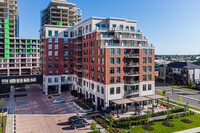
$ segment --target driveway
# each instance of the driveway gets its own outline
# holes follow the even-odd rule
[[[27,114],[23,115],[19,114],[20,115],[16,115],[16,122],[17,120],[16,128],[16,132],[19,133],[86,133],[91,131],[89,126],[83,128],[79,128],[75,130],[71,129],[67,122],[69,117],[76,115],[77,114],[69,114],[63,115],[65,114],[59,115],[43,115]]]

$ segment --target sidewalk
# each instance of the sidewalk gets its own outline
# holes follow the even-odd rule
[[[196,133],[200,132],[200,127],[195,128],[181,131],[175,132],[173,133]]]

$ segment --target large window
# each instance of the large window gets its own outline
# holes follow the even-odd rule
[[[110,83],[113,84],[114,82],[114,77],[110,77]]]
[[[116,74],[120,74],[120,67],[117,67],[116,70]]]
[[[110,67],[110,74],[114,74],[114,67]]]
[[[52,36],[52,31],[50,29],[48,32],[48,36],[52,37],[50,36]]]
[[[48,78],[48,83],[52,83],[52,78]]]
[[[148,80],[152,80],[152,75],[149,74],[148,76]]]
[[[118,47],[116,50],[116,55],[120,55],[120,49]]]
[[[58,37],[58,31],[55,31],[55,37]]]
[[[116,94],[120,94],[120,87],[117,87],[116,90]]]
[[[143,55],[146,55],[146,49],[143,49]]]
[[[64,38],[64,43],[68,43],[68,39],[66,38]]]
[[[146,85],[143,85],[143,91],[146,91]]]
[[[152,67],[150,66],[148,66],[148,72],[152,72]]]
[[[48,56],[52,56],[52,51],[48,51]]]
[[[110,58],[110,65],[114,65],[114,58]]]
[[[54,80],[56,84],[58,81],[58,77],[57,78],[56,76]]]
[[[64,37],[68,37],[68,32],[66,31],[64,31]]]
[[[54,48],[57,49],[58,49],[58,45],[55,45]]]
[[[146,64],[147,62],[147,58],[145,57],[143,57],[143,64]]]
[[[147,76],[145,75],[143,75],[143,81],[146,81],[147,80]]]
[[[147,70],[146,66],[143,66],[143,72],[147,72]]]
[[[116,58],[116,64],[120,64],[120,58]]]
[[[151,90],[152,88],[151,84],[148,84],[148,90]]]
[[[58,56],[58,51],[55,51],[55,56]]]
[[[111,95],[114,94],[114,88],[110,88],[110,93]]]
[[[68,56],[68,51],[64,51],[64,56]]]
[[[101,93],[104,94],[104,87],[101,87]]]
[[[110,55],[114,55],[114,48],[110,48]]]
[[[152,58],[150,57],[148,57],[148,63],[152,63]]]
[[[152,55],[152,50],[150,49],[148,49],[148,55]]]
[[[120,83],[121,81],[120,82],[120,77],[116,77],[116,83]]]
[[[52,44],[48,44],[48,49],[52,49]]]

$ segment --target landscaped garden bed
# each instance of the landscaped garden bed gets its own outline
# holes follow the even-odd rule
[[[162,125],[168,127],[174,127],[174,124],[166,122],[163,122]]]
[[[188,124],[192,124],[192,121],[187,119],[182,119],[181,121]]]
[[[155,129],[153,127],[147,126],[146,126],[141,127],[145,130],[149,131],[153,131]]]

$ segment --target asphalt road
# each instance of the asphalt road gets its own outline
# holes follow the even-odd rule
[[[188,102],[190,106],[192,106],[200,108],[200,104],[198,104],[200,98],[200,94],[192,92],[179,89],[175,89],[175,87],[172,95],[172,87],[164,86],[160,85],[156,85],[156,91],[161,90],[166,90],[166,97],[169,97],[171,101],[172,100],[177,101],[177,97],[178,99],[179,95],[182,95],[182,103],[186,103]]]

